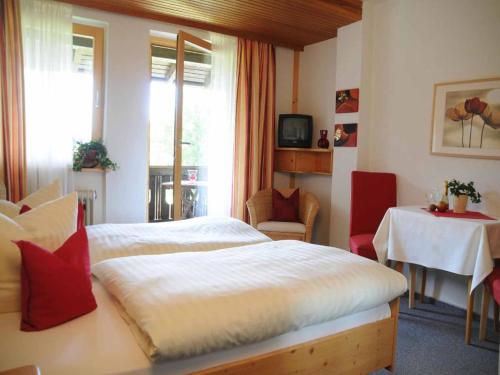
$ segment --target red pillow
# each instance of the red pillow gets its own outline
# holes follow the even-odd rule
[[[77,230],[85,226],[85,206],[80,202],[78,202],[77,221]],[[31,210],[31,207],[27,205],[23,205],[20,210],[19,214],[22,214]]]
[[[22,214],[31,210],[31,207],[27,205],[23,204],[20,210],[19,214]]]
[[[85,226],[85,207],[83,203],[82,202],[78,202],[77,221],[77,230]]]
[[[297,189],[287,198],[282,195],[278,190],[272,189],[272,205],[273,209],[272,220],[274,221],[295,222],[299,222],[299,200],[300,196],[299,189]]]
[[[90,273],[88,240],[85,228],[83,226],[70,237],[66,241],[59,249],[52,253],[29,241],[17,241],[16,243],[20,249],[22,258],[21,277],[22,312],[21,331],[37,331],[56,326],[90,312],[96,309],[97,305],[92,292]]]

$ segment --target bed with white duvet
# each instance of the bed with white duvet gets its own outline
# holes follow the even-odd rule
[[[94,273],[100,278],[94,280],[94,293],[99,307],[91,313],[59,326],[39,332],[23,332],[19,330],[20,313],[0,314],[0,331],[3,337],[0,341],[0,370],[31,364],[37,364],[44,374],[184,374],[292,346],[385,319],[391,315],[388,303],[406,290],[406,280],[402,275],[379,264],[338,249],[295,241],[277,241],[236,248],[199,253],[182,253],[109,259],[94,266]]]
[[[130,326],[145,354],[153,361],[181,359],[261,341],[292,331],[377,307],[392,300],[405,292],[407,284],[403,275],[382,265],[339,249],[296,241],[276,241],[236,248],[200,253],[184,253],[111,259],[95,265],[93,271],[103,285],[116,300],[124,318]]]
[[[89,241],[91,265],[106,259],[128,256],[172,253],[186,251],[206,251],[253,244],[270,241],[271,239],[246,223],[233,218],[223,217],[199,217],[185,220],[172,222],[120,224],[99,224],[86,227]]]

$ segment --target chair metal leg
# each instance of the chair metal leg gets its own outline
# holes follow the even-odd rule
[[[414,264],[409,264],[410,273],[409,292],[409,308],[411,309],[415,307],[415,293],[416,273],[416,265]]]
[[[422,271],[421,287],[420,292],[420,297],[419,299],[421,303],[424,303],[425,295],[426,284],[427,272],[427,268],[423,266]]]
[[[480,322],[479,335],[479,340],[482,341],[486,339],[487,328],[488,318],[488,310],[489,306],[490,294],[486,286],[486,285],[483,284],[483,288],[481,308]]]

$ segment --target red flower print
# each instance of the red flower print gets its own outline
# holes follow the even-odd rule
[[[486,108],[488,104],[486,102],[482,102],[478,97],[475,97],[471,99],[467,99],[465,102],[465,110],[470,113],[477,115],[479,115],[483,113],[483,112]]]

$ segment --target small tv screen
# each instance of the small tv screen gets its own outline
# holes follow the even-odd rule
[[[278,147],[285,147],[310,148],[312,143],[312,135],[313,123],[312,116],[300,114],[279,114],[278,139]]]

